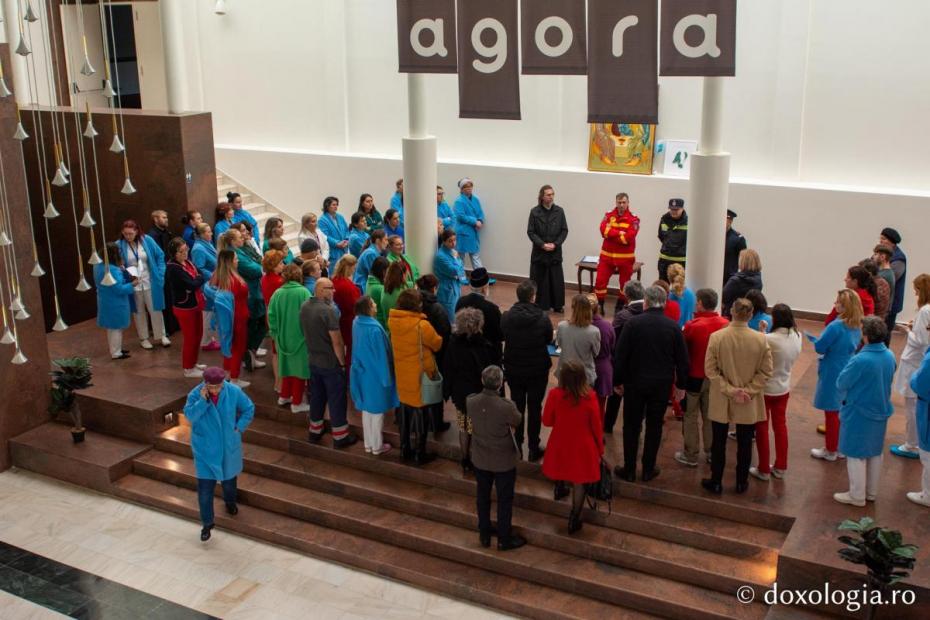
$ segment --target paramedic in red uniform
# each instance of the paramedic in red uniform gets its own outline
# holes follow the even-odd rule
[[[631,278],[635,259],[635,243],[639,228],[639,218],[629,211],[629,196],[625,193],[617,193],[616,198],[616,208],[605,215],[600,225],[600,230],[603,240],[598,266],[595,287],[595,293],[600,304],[603,309],[609,280],[614,273],[619,274],[619,286],[621,290],[626,282]]]

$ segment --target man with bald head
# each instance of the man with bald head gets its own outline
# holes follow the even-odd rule
[[[333,299],[334,289],[332,281],[327,278],[321,278],[316,282],[314,297],[306,301],[301,308],[300,321],[307,347],[310,373],[309,426],[308,438],[311,443],[319,443],[324,432],[324,413],[328,404],[334,448],[342,448],[350,446],[358,440],[350,431],[347,420],[345,349],[339,326],[339,319]]]

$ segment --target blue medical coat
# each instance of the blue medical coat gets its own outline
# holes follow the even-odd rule
[[[870,458],[883,454],[885,433],[888,419],[894,411],[891,402],[891,387],[896,366],[894,354],[882,343],[864,345],[860,352],[852,357],[839,375],[836,386],[841,400],[839,450],[849,458]]]
[[[211,400],[203,398],[200,392],[204,385],[203,381],[190,391],[183,411],[191,424],[191,442],[197,478],[202,479],[224,481],[237,476],[243,469],[242,462],[241,433],[249,426],[254,414],[254,405],[240,387],[225,380],[215,405]]]

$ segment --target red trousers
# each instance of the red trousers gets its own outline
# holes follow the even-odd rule
[[[187,370],[193,369],[197,363],[200,344],[203,337],[203,313],[200,308],[186,309],[173,307],[173,313],[179,324],[183,336],[182,357],[182,369]]]
[[[290,399],[293,405],[297,405],[301,404],[304,398],[306,386],[306,381],[297,377],[283,377],[281,383],[281,389],[279,396],[284,399]]]
[[[838,445],[840,425],[839,415],[838,411],[825,411],[825,447],[828,452],[836,452],[838,449]]]
[[[595,293],[599,301],[603,301],[606,297],[608,284],[611,277],[614,273],[619,274],[619,284],[621,291],[626,282],[631,279],[633,271],[634,259],[612,259],[601,257],[598,264],[595,283]]]
[[[230,357],[224,357],[223,362],[223,367],[229,374],[231,379],[237,379],[240,374],[243,359],[247,348],[248,329],[248,317],[246,316],[241,320],[237,317],[234,323]]]
[[[767,419],[756,424],[755,429],[756,445],[758,453],[758,470],[763,473],[770,473],[772,465],[770,460],[769,439],[769,428],[770,424],[774,434],[775,454],[774,468],[785,471],[787,468],[788,440],[786,420],[786,411],[790,393],[777,396],[764,396]]]

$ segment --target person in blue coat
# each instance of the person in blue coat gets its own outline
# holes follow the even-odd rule
[[[365,290],[372,265],[377,257],[384,255],[388,245],[387,235],[383,229],[376,230],[371,233],[368,247],[360,254],[353,280],[363,294],[365,294]]]
[[[866,505],[866,501],[874,501],[878,494],[885,435],[888,418],[892,415],[891,388],[896,366],[895,356],[884,344],[887,329],[882,318],[870,316],[863,319],[862,326],[863,347],[847,364],[837,379],[836,386],[842,402],[840,413],[840,436],[839,449],[847,458],[849,488],[847,492],[835,493],[833,497],[838,502],[861,507]]]
[[[130,301],[133,295],[133,278],[123,269],[119,248],[115,243],[107,243],[105,250],[109,264],[109,270],[104,262],[94,265],[94,277],[97,293],[97,325],[107,330],[108,347],[112,360],[127,359],[131,355],[121,347],[123,330],[129,327],[131,314]],[[103,279],[108,272],[116,283],[107,286],[102,283]]]
[[[350,371],[350,393],[356,408],[362,412],[363,432],[365,451],[375,455],[385,454],[392,446],[384,442],[382,433],[384,413],[400,405],[393,370],[393,356],[390,341],[385,328],[375,319],[377,308],[371,297],[361,296],[354,306],[356,316],[352,326],[352,355]]]
[[[205,282],[209,282],[217,266],[217,252],[213,242],[213,231],[209,224],[201,223],[196,227],[194,245],[191,251],[191,261],[204,277]],[[216,330],[211,328],[214,307],[212,299],[205,297],[205,306],[203,314],[203,339],[200,345],[204,351],[212,351],[219,350],[219,344],[216,337]]]
[[[433,271],[439,281],[437,296],[438,301],[446,311],[449,316],[449,321],[454,322],[456,305],[460,297],[462,284],[467,284],[463,262],[456,251],[456,232],[451,229],[445,229],[440,237],[440,246],[434,258]]]
[[[152,332],[155,340],[165,347],[172,345],[166,334],[163,312],[165,308],[165,255],[158,243],[151,237],[142,233],[140,228],[134,220],[126,220],[122,225],[120,237],[117,242],[120,250],[122,264],[135,276],[134,294],[130,302],[141,347],[152,350],[153,346],[149,339],[149,320],[151,320]]]
[[[348,252],[357,258],[359,258],[369,239],[369,233],[367,229],[367,223],[364,214],[360,212],[352,213],[351,220],[351,225],[348,236]]]
[[[229,230],[234,223],[234,217],[235,213],[229,203],[220,203],[217,207],[215,214],[215,221],[212,232],[212,242],[215,247],[218,243],[221,236]]]
[[[923,469],[922,478],[922,490],[917,492],[907,492],[907,499],[922,506],[930,507],[930,408],[928,404],[930,400],[930,350],[927,351],[919,368],[911,377],[909,384],[912,391],[916,394],[918,399],[915,418],[918,435],[919,454]]]
[[[186,215],[182,216],[181,221],[184,226],[182,236],[188,246],[189,250],[192,250],[197,236],[196,229],[203,221],[203,217],[199,211],[189,210]]]
[[[469,257],[473,270],[483,267],[480,257],[480,245],[479,232],[484,224],[484,215],[480,200],[473,192],[474,185],[471,179],[466,177],[460,180],[458,184],[461,193],[454,203],[455,223],[455,228],[458,238],[457,243],[458,251],[462,257],[463,263],[465,255]]]
[[[441,222],[444,230],[453,230],[455,223],[455,215],[451,207],[446,201],[444,197],[444,190],[441,186],[437,186],[437,217]]]
[[[227,512],[231,515],[237,514],[237,477],[243,468],[241,436],[253,419],[255,407],[240,387],[225,380],[225,370],[217,367],[209,367],[203,371],[203,382],[190,391],[183,411],[191,426],[191,444],[197,479],[199,509],[202,523],[201,541],[206,541],[210,538],[214,523],[213,497],[216,483],[220,481]]]
[[[751,329],[767,333],[771,332],[771,327],[773,322],[772,317],[767,311],[768,306],[767,300],[761,291],[753,289],[748,292],[745,297],[753,304],[753,314],[747,326]],[[764,323],[764,330],[762,328]]]
[[[398,212],[402,226],[404,222],[404,187],[403,178],[397,180],[395,185],[396,189],[395,193],[392,196],[390,202],[390,207]]]
[[[339,199],[333,196],[327,196],[323,204],[323,213],[318,222],[319,229],[327,238],[330,248],[330,264],[335,265],[341,257],[348,252],[349,238],[349,230],[346,221],[342,215],[337,213]]]
[[[402,240],[405,235],[403,225],[400,214],[396,209],[390,208],[385,214],[383,222],[383,228],[388,238],[395,236],[399,236]]]
[[[856,293],[849,289],[839,291],[835,304],[838,317],[828,325],[819,338],[808,333],[804,334],[814,345],[815,350],[819,357],[818,368],[818,377],[813,406],[825,412],[825,447],[811,449],[811,457],[832,461],[837,459],[840,426],[839,415],[841,400],[836,384],[837,379],[843,369],[856,350],[861,340],[861,329],[863,313],[861,301]]]
[[[250,226],[253,233],[253,238],[257,246],[261,247],[260,233],[257,221],[251,213],[243,207],[243,202],[240,194],[235,192],[229,192],[227,195],[228,204],[232,210],[232,223],[247,222]]]

